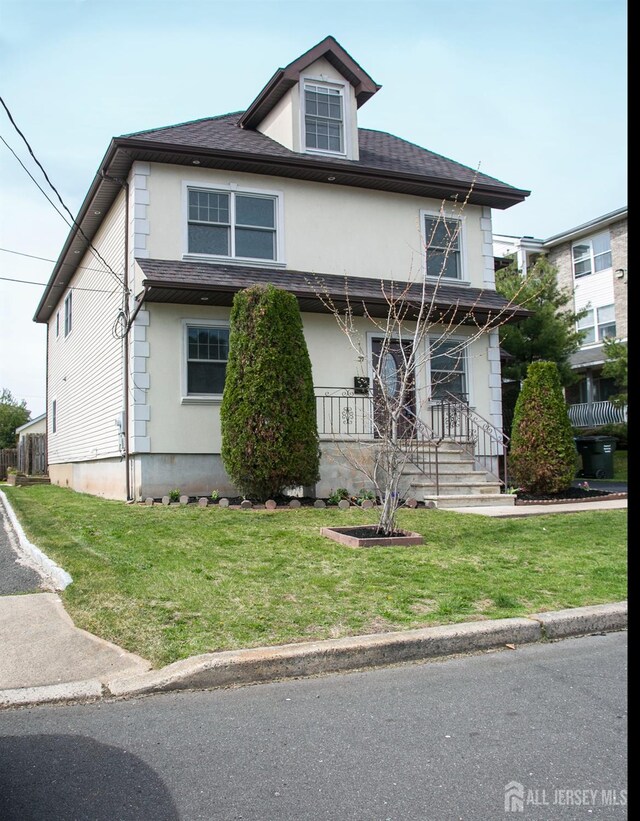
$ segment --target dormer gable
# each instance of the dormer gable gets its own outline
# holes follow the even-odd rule
[[[358,137],[357,110],[381,88],[353,59],[330,35],[284,68],[279,68],[238,122],[240,127],[259,131],[292,151],[313,155],[340,157],[353,160],[358,160]]]

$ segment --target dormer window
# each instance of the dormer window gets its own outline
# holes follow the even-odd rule
[[[304,114],[305,146],[306,150],[341,154],[345,154],[344,117],[344,99],[342,90],[338,87],[323,84],[304,82]]]

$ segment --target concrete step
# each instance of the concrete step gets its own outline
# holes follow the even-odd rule
[[[498,493],[476,494],[440,495],[425,493],[423,499],[425,503],[433,502],[439,509],[450,509],[464,507],[491,506],[497,505],[502,506],[514,506],[516,497],[512,494],[504,494]]]

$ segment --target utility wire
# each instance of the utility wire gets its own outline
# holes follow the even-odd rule
[[[49,185],[56,195],[61,204],[70,217],[74,226],[85,240],[96,257],[100,260],[116,279],[123,288],[128,291],[123,280],[115,272],[93,245],[80,226],[76,221],[72,213],[53,184],[44,168],[36,156],[26,137],[17,125],[10,111],[3,98],[0,95],[0,102],[5,110],[11,123],[24,142],[30,154],[42,172]],[[5,145],[9,145],[4,140]],[[12,151],[16,157],[15,152]]]
[[[48,284],[43,282],[26,280],[15,278],[0,276],[0,281],[4,281],[16,283],[35,285],[44,287]],[[68,290],[77,291],[82,291],[107,294],[113,295],[117,290],[112,290],[88,288],[77,286],[71,286]],[[56,285],[55,284],[51,287],[66,287],[68,286]]]
[[[0,252],[4,252],[28,258],[33,259],[50,262],[51,263],[56,263],[56,259],[47,258],[10,249],[0,247]],[[101,273],[105,272],[103,268],[100,269],[87,266],[74,266],[74,263],[63,263],[61,265],[73,266],[77,269],[87,270]]]

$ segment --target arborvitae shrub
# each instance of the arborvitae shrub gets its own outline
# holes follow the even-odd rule
[[[538,361],[530,364],[517,401],[514,413],[509,460],[512,476],[521,487],[531,493],[555,493],[569,488],[576,474],[576,449],[573,432],[561,386],[558,369],[555,362]]]
[[[319,447],[311,366],[298,305],[293,295],[272,285],[260,286],[256,285],[236,294],[231,314],[229,356],[221,410],[222,458],[226,471],[238,489],[247,496],[261,501],[280,494],[288,487],[314,485],[319,479]]]

